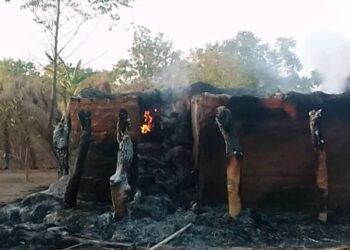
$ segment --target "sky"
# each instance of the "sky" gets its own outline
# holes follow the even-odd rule
[[[120,59],[127,57],[127,51],[132,41],[131,23],[147,26],[154,32],[161,32],[165,34],[166,38],[172,40],[175,48],[186,52],[191,48],[204,46],[208,42],[220,41],[234,37],[237,32],[243,30],[248,30],[253,32],[265,42],[273,44],[277,37],[292,37],[297,40],[297,47],[296,51],[304,66],[304,72],[307,73],[316,67],[325,71],[330,83],[325,89],[329,92],[337,92],[338,86],[334,83],[340,71],[350,69],[350,32],[349,26],[350,20],[350,1],[294,0],[295,1],[279,0],[270,1],[262,0],[257,1],[251,0],[240,1],[236,0],[135,0],[132,8],[122,8],[120,12],[121,19],[116,28],[109,32],[106,20],[96,20],[85,25],[82,31],[70,48],[65,52],[67,56],[75,46],[80,45],[78,50],[67,60],[74,63],[81,58],[85,65],[97,69],[109,69]],[[47,35],[43,33],[38,25],[33,22],[31,13],[27,11],[18,9],[20,0],[13,0],[10,4],[0,0],[0,57],[10,57],[31,60],[44,64],[45,60],[44,53]]]

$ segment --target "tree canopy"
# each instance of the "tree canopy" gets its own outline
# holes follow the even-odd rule
[[[116,64],[113,69],[113,73],[116,78],[116,81],[120,84],[127,84],[136,80],[140,80],[149,83],[156,81],[157,77],[161,75],[166,70],[179,63],[181,54],[181,52],[173,49],[172,42],[165,39],[164,34],[160,33],[153,35],[149,29],[143,26],[136,26],[134,29],[134,35],[132,44],[129,53],[129,58],[120,60]]]
[[[39,75],[39,72],[33,62],[29,62],[23,61],[19,59],[15,60],[11,58],[7,58],[0,60],[0,72],[2,72],[2,74],[8,74],[13,76],[28,75],[34,76],[35,75]]]
[[[268,92],[273,92],[279,90],[283,92],[293,91],[308,92],[321,83],[314,79],[315,75],[307,76],[302,76],[301,71],[303,67],[294,50],[297,42],[291,38],[278,38],[273,48],[268,44],[264,43],[251,32],[243,31],[238,33],[233,39],[226,40],[221,43],[208,44],[203,48],[193,49],[188,59],[192,66],[189,75],[190,82],[201,81],[210,82],[216,85],[224,87],[237,87],[254,88],[261,91]]]
[[[273,46],[262,42],[260,38],[248,31],[238,32],[235,37],[222,42],[210,43],[203,48],[192,49],[186,58],[182,52],[174,50],[171,42],[165,39],[164,35],[160,33],[153,35],[150,30],[142,26],[137,26],[134,32],[133,42],[129,52],[129,58],[120,60],[114,65],[113,73],[118,84],[127,84],[140,81],[146,84],[155,84],[159,86],[176,86],[184,83],[202,82],[208,82],[221,87],[236,87],[251,88],[268,93],[279,91],[286,92],[290,91],[309,92],[321,83],[321,79],[316,71],[312,72],[310,76],[303,76],[302,71],[303,67],[298,57],[295,53],[296,41],[291,38],[278,38]]]
[[[108,17],[111,21],[110,29],[119,19],[119,6],[130,7],[130,3],[133,0],[88,0],[84,1],[76,0],[21,0],[21,8],[30,10],[32,12],[34,21],[43,28],[43,31],[49,35],[48,42],[46,46],[45,54],[53,65],[52,84],[51,98],[50,115],[48,121],[48,127],[50,130],[57,115],[56,111],[57,101],[58,62],[59,63],[60,58],[65,60],[75,52],[79,47],[79,45],[71,49],[71,50],[64,58],[62,54],[77,36],[83,24],[84,24],[89,20],[99,17]],[[70,25],[67,26],[69,30],[65,30],[66,24],[73,24],[77,25],[71,30]],[[10,2],[10,0],[5,1]]]

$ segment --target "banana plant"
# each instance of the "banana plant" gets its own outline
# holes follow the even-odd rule
[[[60,61],[63,66],[62,79],[60,82],[61,84],[62,93],[61,93],[63,101],[63,106],[64,110],[66,110],[70,97],[76,94],[76,91],[79,85],[87,78],[92,75],[92,71],[88,69],[84,69],[82,66],[82,62],[80,59],[74,67],[69,66],[64,62],[62,58],[60,58]]]

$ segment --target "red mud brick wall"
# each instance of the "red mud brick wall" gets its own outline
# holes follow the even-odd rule
[[[129,113],[131,124],[131,129],[130,133],[133,141],[137,143],[140,139],[139,127],[141,123],[139,102],[137,96],[129,95],[116,96],[114,100],[71,99],[69,107],[69,114],[71,121],[70,144],[69,155],[71,171],[73,171],[74,163],[77,155],[81,130],[80,122],[78,118],[78,112],[82,109],[87,109],[91,111],[92,129],[92,136],[93,140],[90,146],[86,161],[86,164],[80,186],[79,197],[84,200],[103,201],[107,201],[110,199],[109,178],[115,171],[117,154],[116,130],[116,126],[119,110],[124,107]]]
[[[315,174],[317,163],[310,138],[308,112],[312,109],[323,108],[323,132],[326,143],[327,162],[329,179],[329,201],[328,205],[331,209],[350,205],[350,170],[348,166],[350,159],[350,148],[347,144],[350,137],[350,97],[346,95],[327,95],[320,93],[310,95],[292,94],[285,96],[283,100],[278,98],[231,97],[227,104],[232,113],[239,136],[244,155],[244,161],[241,179],[241,195],[243,206],[261,209],[294,210],[298,211],[315,209],[316,203],[316,184]],[[204,203],[226,202],[226,161],[224,152],[225,148],[223,140],[214,121],[214,113],[209,113],[200,125],[198,150],[199,154],[198,166],[199,170],[199,188],[200,200]],[[212,100],[213,106],[205,109],[211,109],[216,108]]]

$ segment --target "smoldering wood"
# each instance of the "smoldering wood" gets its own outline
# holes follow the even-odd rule
[[[223,106],[219,106],[216,111],[217,111],[215,119],[221,133],[223,137],[226,147],[226,156],[228,161],[227,166],[227,187],[228,199],[229,215],[232,217],[236,217],[241,211],[241,201],[239,193],[240,177],[241,168],[242,166],[243,154],[240,147],[237,133],[235,129],[230,110]]]
[[[192,84],[186,89],[185,90],[186,95],[188,95],[187,99],[188,97],[190,100],[193,96],[200,95],[204,93],[214,94],[215,95],[219,95],[224,94],[232,96],[252,96],[263,97],[262,92],[257,91],[252,89],[242,88],[220,88],[213,86],[210,84],[202,82],[198,82],[193,84]]]
[[[128,179],[128,173],[130,173],[130,170],[133,159],[133,144],[129,135],[130,121],[129,114],[125,109],[121,109],[119,112],[117,127],[117,133],[116,137],[119,147],[117,154],[117,163],[116,170],[115,174],[110,177],[110,181],[111,193],[114,211],[114,215],[117,219],[127,215],[127,204],[128,196],[131,190]]]
[[[80,180],[84,170],[86,157],[88,152],[91,141],[91,111],[82,109],[78,112],[80,123],[81,123],[82,131],[80,138],[79,149],[78,155],[76,159],[74,171],[72,175],[69,180],[66,191],[64,196],[64,200],[66,207],[75,207],[77,203],[77,195],[79,190]]]
[[[322,110],[321,109],[317,110],[312,110],[309,112],[310,122],[310,130],[312,142],[316,153],[317,153],[317,159],[316,182],[317,192],[318,218],[320,221],[327,222],[327,211],[328,189],[328,173],[326,160],[325,141],[323,137],[322,124]]]

